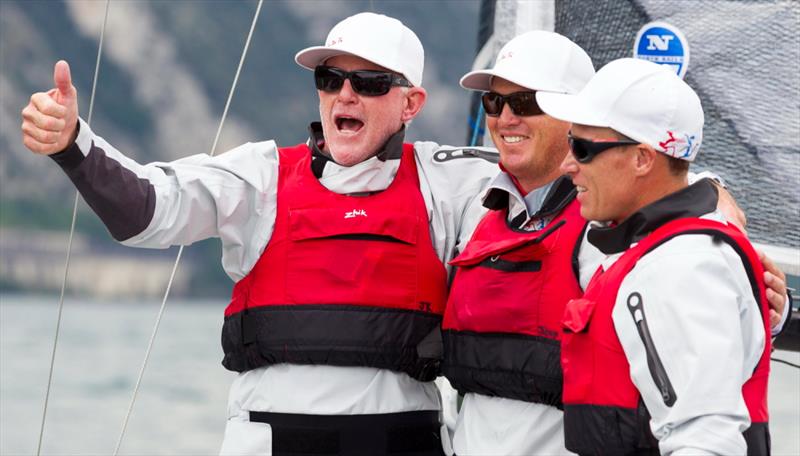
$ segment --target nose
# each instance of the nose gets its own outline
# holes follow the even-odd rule
[[[345,102],[349,102],[353,101],[357,98],[357,94],[353,89],[351,83],[349,79],[345,79],[341,88],[338,94],[338,100]]]
[[[560,166],[561,172],[572,177],[578,172],[578,163],[575,159],[573,155],[571,150],[569,150],[566,155]]]

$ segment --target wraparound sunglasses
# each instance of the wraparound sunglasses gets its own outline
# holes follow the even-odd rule
[[[573,136],[571,132],[568,135],[570,148],[575,159],[580,163],[586,164],[590,162],[599,154],[604,151],[617,147],[629,145],[635,145],[640,144],[640,142],[629,140],[605,139],[600,139],[590,140]]]
[[[534,91],[522,91],[504,95],[494,92],[487,92],[482,95],[482,102],[485,112],[488,116],[495,117],[500,115],[506,102],[514,114],[518,116],[531,116],[544,114],[536,100]]]
[[[346,79],[350,80],[351,85],[353,89],[357,94],[367,96],[382,96],[389,92],[392,86],[412,87],[412,84],[402,76],[393,73],[381,71],[367,70],[345,71],[339,68],[321,65],[315,68],[314,74],[316,89],[327,92],[336,92],[341,89]]]

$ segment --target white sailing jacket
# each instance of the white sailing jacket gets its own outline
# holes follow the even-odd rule
[[[102,138],[94,134],[82,119],[75,145],[54,157],[117,240],[131,247],[165,248],[175,245],[186,245],[211,237],[219,237],[222,243],[222,267],[232,280],[237,281],[244,277],[256,263],[270,239],[275,219],[278,169],[277,144],[273,141],[248,143],[215,157],[200,154],[169,162],[158,162],[142,165],[127,157]],[[270,431],[268,425],[248,422],[248,411],[317,414],[372,414],[441,409],[441,401],[434,382],[419,382],[402,373],[372,368],[281,364],[241,373],[235,380],[230,390],[227,431],[221,452],[240,454],[270,454]],[[433,248],[445,265],[466,241],[484,212],[480,199],[481,191],[498,171],[489,149],[464,151],[430,142],[416,142],[414,146],[421,193],[427,206]],[[330,190],[346,194],[381,191],[391,183],[399,164],[399,156],[386,149],[376,156],[351,167],[341,167],[332,162],[326,163],[319,181]]]
[[[712,236],[695,234],[675,237],[654,249],[642,258],[622,281],[612,313],[613,325],[629,364],[631,379],[638,390],[650,416],[650,428],[658,443],[659,452],[664,455],[713,454],[745,454],[747,449],[742,434],[750,425],[750,418],[742,393],[742,385],[751,375],[763,352],[766,338],[760,307],[755,300],[741,257],[726,242],[715,242]],[[722,214],[715,210],[717,198],[709,183],[701,181],[680,192],[680,196],[668,196],[644,208],[616,227],[606,228],[594,223],[585,238],[606,255],[601,266],[606,271],[639,238],[669,220],[682,217],[700,217],[725,222]],[[647,323],[651,338],[649,347],[641,337],[625,299],[633,293],[638,293],[647,305]],[[674,404],[667,405],[648,365],[648,357],[659,357],[677,398]]]

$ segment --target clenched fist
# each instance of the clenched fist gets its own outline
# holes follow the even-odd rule
[[[55,87],[47,92],[40,92],[32,95],[29,103],[22,111],[22,124],[23,144],[34,153],[48,155],[64,150],[74,142],[77,135],[77,123],[78,117],[77,94],[76,88],[72,84],[69,65],[63,60],[56,63],[54,70],[54,83]]]

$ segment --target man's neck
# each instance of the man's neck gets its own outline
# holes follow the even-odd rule
[[[662,225],[679,218],[701,217],[715,210],[718,199],[718,193],[716,187],[709,181],[704,179],[692,185],[671,193],[630,215],[620,223],[612,226],[592,226],[586,235],[589,241],[607,255],[624,252],[634,243],[639,241]]]
[[[665,197],[688,187],[688,176],[685,174],[678,176],[668,171],[660,175],[649,175],[641,178],[636,188],[631,190],[636,197],[635,201],[631,208],[614,223],[620,223],[643,208]]]
[[[546,175],[520,179],[512,176],[515,183],[523,196],[527,195],[531,192],[548,184],[554,181],[561,176],[560,168],[555,168]]]

